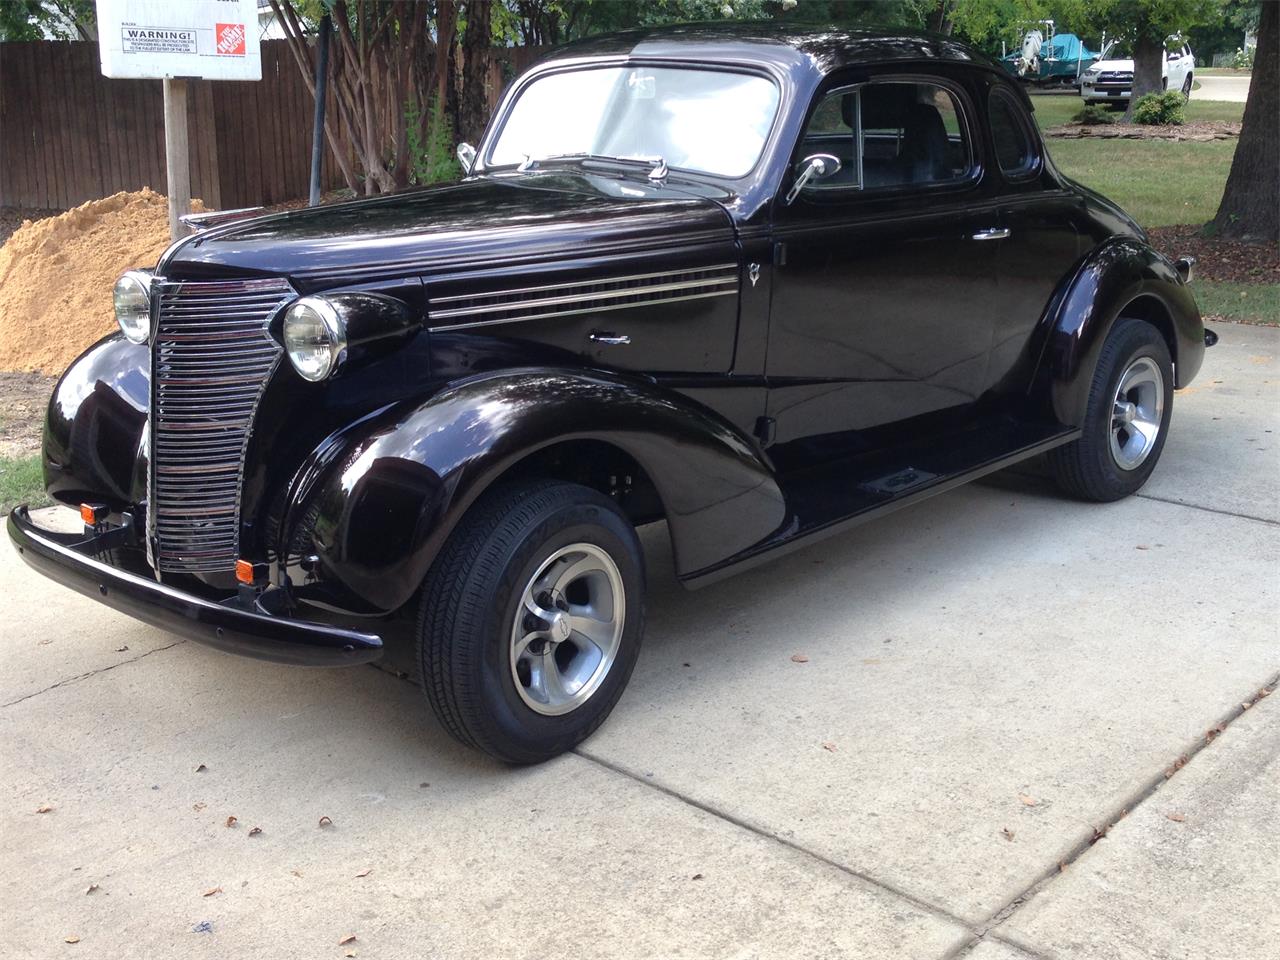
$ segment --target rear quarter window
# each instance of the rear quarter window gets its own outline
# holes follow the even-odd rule
[[[992,90],[988,103],[988,114],[997,162],[1002,173],[1006,179],[1015,180],[1035,175],[1039,160],[1024,109],[1018,104],[1010,93],[1000,88]]]

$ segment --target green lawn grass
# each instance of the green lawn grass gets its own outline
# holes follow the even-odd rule
[[[1048,140],[1048,149],[1060,171],[1117,202],[1144,227],[1205,223],[1215,215],[1224,189],[1236,143],[1235,139],[1204,142],[1106,139]],[[1037,121],[1043,129],[1069,122],[1082,105],[1080,98],[1067,96],[1042,96],[1034,98]],[[1192,99],[1187,108],[1187,120],[1241,120],[1244,105]]]
[[[39,454],[20,458],[0,457],[0,515],[6,515],[16,506],[26,503],[36,506],[48,505],[51,501],[46,497],[40,458]]]
[[[1196,281],[1192,286],[1202,314],[1207,317],[1218,316],[1231,321],[1280,325],[1280,284],[1257,284]]]

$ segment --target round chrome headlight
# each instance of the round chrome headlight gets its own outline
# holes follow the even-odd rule
[[[115,318],[124,336],[133,343],[146,343],[150,332],[150,276],[145,272],[133,270],[125,273],[115,282],[113,293]]]
[[[322,381],[333,373],[342,361],[347,348],[345,323],[333,306],[322,297],[304,297],[289,307],[285,313],[283,331],[284,344],[291,363],[300,376],[311,382]]]

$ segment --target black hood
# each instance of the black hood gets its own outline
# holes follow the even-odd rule
[[[492,263],[582,253],[595,247],[606,249],[668,243],[676,237],[694,239],[700,234],[722,238],[733,227],[722,205],[730,195],[697,184],[655,184],[639,179],[600,176],[577,170],[481,177],[455,184],[254,218],[207,230],[168,250],[156,272],[169,279],[210,279],[253,276],[287,276],[303,289],[356,281],[470,268]]]

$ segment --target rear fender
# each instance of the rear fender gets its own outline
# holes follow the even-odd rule
[[[1035,383],[1035,390],[1058,421],[1071,427],[1083,424],[1089,391],[1104,342],[1116,322],[1137,301],[1145,305],[1136,312],[1148,316],[1167,338],[1175,366],[1175,387],[1185,387],[1199,371],[1204,355],[1204,327],[1192,294],[1167,259],[1137,239],[1116,238],[1094,249],[1050,311],[1051,324]]]
[[[569,440],[595,440],[614,445],[629,454],[653,480],[669,523],[678,575],[715,564],[769,536],[782,524],[786,510],[772,470],[748,438],[708,409],[646,381],[595,371],[538,368],[483,375],[454,385],[416,406],[402,405],[369,422],[365,430],[349,431],[343,452],[315,483],[315,494],[293,504],[290,515],[311,527],[310,546],[325,573],[377,611],[394,611],[414,595],[448,536],[471,504],[509,469],[537,450]]]

